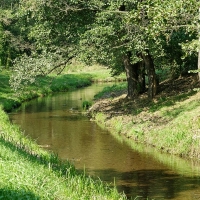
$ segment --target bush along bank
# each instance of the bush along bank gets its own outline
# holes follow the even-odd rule
[[[90,108],[89,113],[99,124],[115,134],[123,135],[132,140],[145,145],[149,145],[154,147],[161,151],[189,158],[200,159],[200,115],[199,117],[200,109],[200,92],[196,92],[192,90],[188,90],[181,93],[179,92],[170,93],[166,94],[166,91],[157,96],[153,101],[148,101],[146,94],[142,95],[138,98],[134,100],[130,100],[126,99],[126,94],[120,95],[116,97],[110,96],[103,94],[107,98],[102,98],[96,101],[96,103]]]

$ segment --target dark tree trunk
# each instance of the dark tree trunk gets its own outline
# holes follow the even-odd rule
[[[199,49],[198,56],[198,79],[200,82],[200,51]],[[200,42],[200,39],[199,40]]]
[[[200,82],[200,48],[199,46],[198,53],[198,71],[199,69],[198,74],[198,78]],[[198,31],[199,33],[198,37],[199,35],[199,43],[200,41],[200,24],[198,28],[199,29]],[[199,22],[200,20],[200,6],[199,8]]]
[[[146,54],[142,54],[142,55],[145,65],[147,71],[148,81],[148,96],[150,99],[154,98],[158,91],[159,82],[155,72],[155,69],[153,61],[151,56],[149,52],[148,50]]]
[[[128,86],[128,92],[127,97],[131,99],[133,99],[133,98],[138,96],[139,92],[139,88],[140,88],[139,84],[138,75],[138,70],[139,66],[138,63],[134,64],[131,64],[131,55],[130,53],[126,53],[128,54],[124,56],[124,65],[126,73],[127,80]]]
[[[138,96],[139,93],[141,93],[145,92],[145,81],[144,66],[143,62],[135,63],[136,64],[131,64],[131,52],[126,52],[128,53],[124,56],[124,60],[123,60],[126,73],[127,80],[128,86],[128,92],[127,97],[131,99]],[[119,9],[119,11],[125,11],[126,9],[125,5],[123,4],[122,4]]]
[[[144,61],[142,61],[138,63],[138,74],[139,88],[139,92],[140,94],[144,93],[146,89],[145,82],[145,68]]]

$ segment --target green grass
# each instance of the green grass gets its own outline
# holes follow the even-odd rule
[[[120,76],[116,77],[112,77],[109,70],[102,66],[91,66],[73,65],[71,66],[67,66],[63,74],[57,76],[54,74],[44,77],[37,77],[35,82],[27,87],[23,88],[23,90],[19,90],[14,93],[11,89],[9,83],[11,72],[9,71],[1,71],[0,76],[0,103],[3,107],[4,110],[9,111],[19,106],[23,102],[41,96],[45,96],[57,92],[62,92],[71,90],[87,86],[93,82],[104,81],[109,81],[124,80],[125,76],[124,74]]]
[[[72,90],[90,85],[92,82],[92,76],[89,74],[65,74],[57,76],[53,75],[52,75],[45,77],[37,77],[36,81],[34,84],[30,85],[22,90],[14,92],[11,88],[9,84],[9,79],[11,74],[12,73],[8,71],[4,71],[0,73],[0,105],[4,107],[2,108],[6,111],[9,111],[19,106],[23,102],[40,96],[44,96],[49,95],[56,92],[62,92]]]
[[[75,74],[79,73],[84,74],[90,74],[92,76],[92,80],[95,82],[99,82],[103,81],[104,82],[117,81],[121,81],[126,80],[126,78],[125,73],[120,74],[122,75],[116,76],[112,76],[111,73],[110,69],[106,68],[108,67],[98,65],[86,66],[82,64],[78,63],[77,63],[67,66],[64,72],[65,73],[70,73]]]
[[[78,173],[73,166],[68,162],[61,162],[58,157],[38,147],[37,144],[32,141],[28,138],[25,138],[19,128],[11,124],[10,123],[7,115],[0,108],[0,147],[1,145],[0,154],[0,198],[7,199],[73,199],[77,200],[82,199],[126,199],[124,195],[118,193],[118,192],[99,180],[95,180],[82,173]]]
[[[37,81],[32,85],[28,87],[25,91],[14,93],[9,86],[9,80],[10,72],[3,71],[0,75],[0,147],[0,199],[6,199],[10,200],[17,199],[55,199],[72,200],[104,199],[115,200],[126,199],[125,194],[119,194],[116,189],[107,184],[88,176],[83,173],[77,172],[73,165],[66,161],[62,161],[55,155],[42,149],[33,141],[31,139],[24,136],[20,128],[10,123],[8,116],[4,110],[8,111],[15,107],[19,106],[22,102],[39,96],[48,95],[54,92],[59,92],[71,90],[89,85],[90,85],[92,81],[91,74],[66,74],[56,77],[52,75],[47,77],[38,77]]]
[[[94,111],[93,116],[99,124],[103,123],[111,132],[118,134],[124,135],[129,138],[140,143],[153,146],[161,151],[170,153],[185,157],[192,157],[198,159],[200,158],[200,115],[199,117],[200,109],[200,92],[189,91],[179,95],[162,98],[160,97],[154,101],[146,101],[144,98],[137,101],[123,102],[121,99],[121,103],[113,106],[117,112],[121,110],[121,115],[114,115],[110,117],[109,113]],[[111,88],[107,88],[104,92],[106,94],[100,93],[100,98],[111,91]],[[112,101],[109,96],[109,110],[112,106]],[[113,102],[117,101],[115,98]]]
[[[127,90],[127,83],[125,82],[121,82],[123,83],[119,83],[112,86],[106,87],[100,92],[93,97],[96,99],[105,98],[109,97],[113,97],[118,93],[120,93]]]

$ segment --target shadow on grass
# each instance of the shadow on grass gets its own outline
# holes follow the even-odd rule
[[[47,153],[41,154],[43,153],[38,153],[33,150],[30,148],[28,148],[29,145],[24,144],[20,144],[20,142],[12,142],[5,140],[0,134],[0,144],[5,147],[10,149],[13,153],[18,153],[19,157],[22,157],[26,159],[27,161],[35,163],[36,161],[39,165],[43,165],[48,168],[51,166],[51,170],[58,172],[59,175],[63,175],[65,176],[67,174],[71,176],[73,176],[77,175],[77,171],[76,171],[74,166],[72,165],[67,161],[61,161],[58,157],[58,156],[52,153],[47,154]]]
[[[8,74],[4,73],[0,73],[0,92],[11,92],[10,88],[9,81],[10,78]]]
[[[32,200],[37,200],[37,199],[39,200],[40,198],[31,192],[30,191],[22,190],[15,190],[3,188],[0,188],[0,199],[13,200],[20,200],[24,199],[23,200],[27,199]]]
[[[183,112],[187,112],[191,111],[197,107],[198,105],[199,107],[199,102],[195,101],[191,102],[189,103],[191,104],[188,104],[180,106],[179,107],[172,110],[168,110],[163,112],[163,116],[168,116],[166,117],[175,118],[179,116],[177,115],[179,115]]]
[[[147,170],[149,169],[139,170],[135,170],[124,172],[117,171],[113,169],[108,169],[104,170],[93,170],[93,174],[95,173],[102,181],[106,181],[111,182],[114,176],[116,181],[115,183],[117,188],[119,192],[123,192],[127,195],[128,199],[135,199],[136,196],[141,198],[137,198],[142,200],[153,199],[173,199],[180,198],[179,196],[184,194],[191,198],[190,199],[200,199],[200,193],[198,189],[200,188],[200,181],[198,176],[194,176],[188,177],[177,174],[171,173],[167,170],[157,169]]]
[[[21,105],[20,102],[16,101],[16,100],[3,97],[0,97],[0,103],[3,107],[4,110],[8,112],[9,112],[14,109],[20,106]]]
[[[153,102],[148,99],[147,95],[143,95],[139,96],[139,98],[134,100],[130,100],[126,98],[121,101],[117,101],[110,106],[110,107],[106,109],[106,112],[111,114],[110,118],[111,117],[116,116],[121,112],[125,114],[137,115],[144,111],[144,108],[148,110],[148,112],[153,113],[160,110],[165,107],[169,107],[169,108],[173,106],[178,102],[182,102],[188,99],[196,93],[195,91],[190,91],[190,92],[182,94],[176,96],[164,97],[157,97],[157,101]],[[168,114],[166,111],[165,115],[170,115],[175,117],[183,111],[188,111],[193,109],[197,103],[197,102],[194,101],[194,106],[193,103],[189,106],[185,105],[178,107],[180,108],[174,109],[171,113],[171,110]]]
[[[180,102],[184,101],[188,99],[193,95],[197,93],[195,91],[191,91],[188,93],[186,93],[171,97],[167,98],[161,97],[160,98],[156,103],[151,103],[149,106],[149,111],[151,112],[155,112],[163,108],[164,107],[170,107],[174,105],[178,102]]]

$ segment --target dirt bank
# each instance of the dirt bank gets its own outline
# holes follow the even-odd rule
[[[163,151],[184,156],[200,158],[199,142],[200,134],[200,92],[194,91],[194,88],[200,87],[200,85],[193,76],[189,75],[188,76],[179,78],[175,80],[166,80],[160,84],[160,92],[151,102],[147,97],[146,93],[133,100],[127,99],[126,96],[126,91],[122,91],[117,93],[106,94],[103,98],[99,99],[89,110],[90,116],[107,129],[118,134],[122,134],[131,139],[138,142],[153,146]]]

